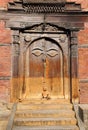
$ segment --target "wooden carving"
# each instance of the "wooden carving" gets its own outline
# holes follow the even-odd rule
[[[78,50],[77,52],[78,46],[77,44],[73,44],[72,46],[71,44],[71,53],[72,57],[77,57],[78,55]]]
[[[9,2],[8,6],[8,10],[15,11],[15,10],[24,12],[29,13],[56,13],[67,12],[71,11],[73,12],[74,10],[79,11],[81,11],[81,7],[80,4],[76,4],[75,2],[71,2],[69,3],[65,1],[67,0],[50,0],[52,1],[46,0],[35,0],[37,1],[33,0],[34,1],[30,0],[16,0],[13,2]]]
[[[19,55],[20,53],[20,48],[19,39],[19,35],[14,35],[13,38],[13,50],[14,54],[13,52],[14,55]]]
[[[47,23],[40,23],[42,24],[37,24],[28,28],[29,29],[25,29],[24,32],[58,32],[62,33],[66,31],[65,30],[60,28],[57,26]],[[24,22],[24,26],[27,26],[25,24]]]
[[[54,49],[51,49],[44,51],[43,50],[39,48],[36,48],[32,50],[32,54],[36,56],[38,56],[42,55],[42,54],[47,56],[47,55],[51,57],[53,57],[57,55],[58,55],[58,50]]]

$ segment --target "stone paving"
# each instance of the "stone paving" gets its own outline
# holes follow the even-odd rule
[[[3,102],[0,102],[0,130],[6,130],[7,125],[9,118],[11,112],[12,104],[8,104]]]
[[[6,129],[8,122],[8,121],[10,117],[11,112],[13,104],[9,103],[9,104],[1,102],[0,103],[0,130],[6,130]],[[78,125],[79,123],[80,130],[88,130],[88,129],[85,129],[84,124],[81,120],[78,114],[78,106],[81,106],[76,104],[74,106],[76,112],[76,116],[78,120]],[[83,106],[86,108],[87,108],[88,108],[88,104],[87,103],[87,107],[86,106],[86,105]]]

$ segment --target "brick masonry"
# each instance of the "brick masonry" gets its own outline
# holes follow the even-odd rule
[[[6,81],[4,78],[1,80],[0,81],[0,101],[9,102],[10,100],[10,80],[7,79]]]
[[[5,26],[5,22],[4,21],[0,21],[0,45],[1,43],[6,44],[10,44],[11,42],[11,33],[10,29],[6,29]]]
[[[7,6],[8,2],[12,1],[14,0],[0,0],[0,8],[7,9]]]
[[[6,102],[9,102],[10,100],[10,89],[11,83],[10,85],[11,70],[11,45],[10,47],[11,41],[11,33],[10,29],[6,29],[5,27],[5,23],[4,21],[0,21],[0,99]]]
[[[0,46],[0,75],[1,77],[6,76],[10,76],[11,74],[11,47],[9,46]]]
[[[10,88],[8,87],[12,86],[10,84],[10,80],[8,79],[9,80],[4,79],[2,80],[3,76],[5,78],[9,76],[10,78],[11,74],[11,47],[10,45],[12,41],[11,37],[11,33],[10,29],[5,28],[5,23],[4,21],[0,21],[0,98],[2,99],[6,99],[6,100],[10,98],[9,97]],[[78,54],[79,59],[78,60],[79,68],[78,73],[79,71],[79,79],[80,81],[82,80],[83,82],[79,82],[80,96],[79,94],[80,99],[80,103],[88,103],[88,83],[84,81],[86,80],[87,82],[88,78],[88,68],[87,70],[88,62],[88,23],[85,23],[85,29],[80,31],[78,35],[78,43],[79,47],[78,52],[79,56]],[[88,0],[66,0],[70,2],[73,1],[71,2],[81,3],[82,9],[84,10],[88,10]],[[4,9],[5,10],[7,9],[7,5],[9,1],[14,1],[12,0],[0,0],[0,10]],[[6,97],[7,95],[7,98]]]
[[[80,94],[79,92],[80,96],[79,94],[80,99],[80,103],[84,103],[82,104],[86,103],[84,104],[88,103],[88,67],[87,69],[88,63],[88,57],[87,59],[88,55],[88,23],[85,23],[85,29],[80,31],[78,37],[79,46],[78,53],[79,54],[78,57],[79,71],[78,69],[79,75],[79,80],[80,80],[79,84]]]
[[[82,81],[79,83],[80,87],[80,101],[81,103],[85,103],[86,105],[88,98],[88,82],[84,81],[86,82],[82,82]]]
[[[81,6],[83,10],[88,10],[88,0],[67,0],[68,2],[72,2],[81,3]]]

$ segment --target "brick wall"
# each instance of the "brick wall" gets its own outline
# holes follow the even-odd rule
[[[88,103],[88,30],[86,27],[85,30],[79,32],[79,47],[80,45],[79,50],[79,79],[80,83],[79,81],[80,95],[80,102],[83,103]]]
[[[88,82],[85,81],[87,80],[83,81],[85,80],[82,81],[78,84],[80,84],[80,103],[82,103],[85,104],[83,103],[87,104],[88,102]]]
[[[5,26],[5,22],[4,21],[0,21],[0,43],[1,43],[5,44],[3,45],[11,43],[11,33],[10,29],[6,29]]]
[[[0,98],[4,100],[4,99],[9,100],[10,86],[11,67],[11,45],[10,47],[11,39],[11,32],[10,30],[5,28],[5,23],[4,21],[0,21]],[[80,102],[83,103],[88,103],[88,68],[87,70],[88,62],[88,23],[85,23],[85,29],[80,31],[78,36],[79,50],[78,48],[79,57],[78,61],[79,65],[79,71],[78,69],[79,75],[79,80],[80,96]],[[70,2],[73,1],[71,2],[81,3],[82,9],[84,10],[88,10],[88,0],[66,0]],[[3,9],[7,10],[7,3],[10,1],[14,1],[12,0],[0,0],[0,10]]]
[[[10,83],[11,85],[10,80],[6,79],[3,79],[1,80],[0,78],[0,101],[9,102],[10,100],[10,85],[11,87]]]
[[[11,43],[10,45],[11,41],[11,33],[10,29],[6,29],[5,27],[5,23],[4,21],[0,21],[0,99],[5,101],[9,101],[10,97],[10,85],[11,87],[10,83],[11,71],[11,45],[10,47]]]
[[[83,10],[88,10],[88,0],[67,0],[68,2],[72,2],[81,3],[81,6]]]
[[[12,1],[14,0],[0,0],[0,8],[3,9],[7,9],[7,6],[8,2]]]
[[[80,103],[88,103],[88,66],[87,68],[88,64],[88,23],[85,23],[85,27],[84,30],[81,30],[78,35],[78,41],[79,47],[78,52],[79,56],[78,54],[79,60],[78,58],[79,70],[78,68],[79,76],[79,84],[80,94],[79,92],[80,96],[79,94],[80,99]],[[72,2],[81,3],[82,10],[87,11],[88,11],[88,0],[68,0],[66,1]]]

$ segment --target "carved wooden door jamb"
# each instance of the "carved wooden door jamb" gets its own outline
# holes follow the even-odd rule
[[[72,98],[71,96],[72,100],[73,103],[78,103],[79,101],[79,94],[78,79],[78,31],[74,30],[75,31],[71,31],[71,43],[70,47],[71,59],[71,66],[70,64],[71,68],[71,90],[72,96],[71,94]]]

